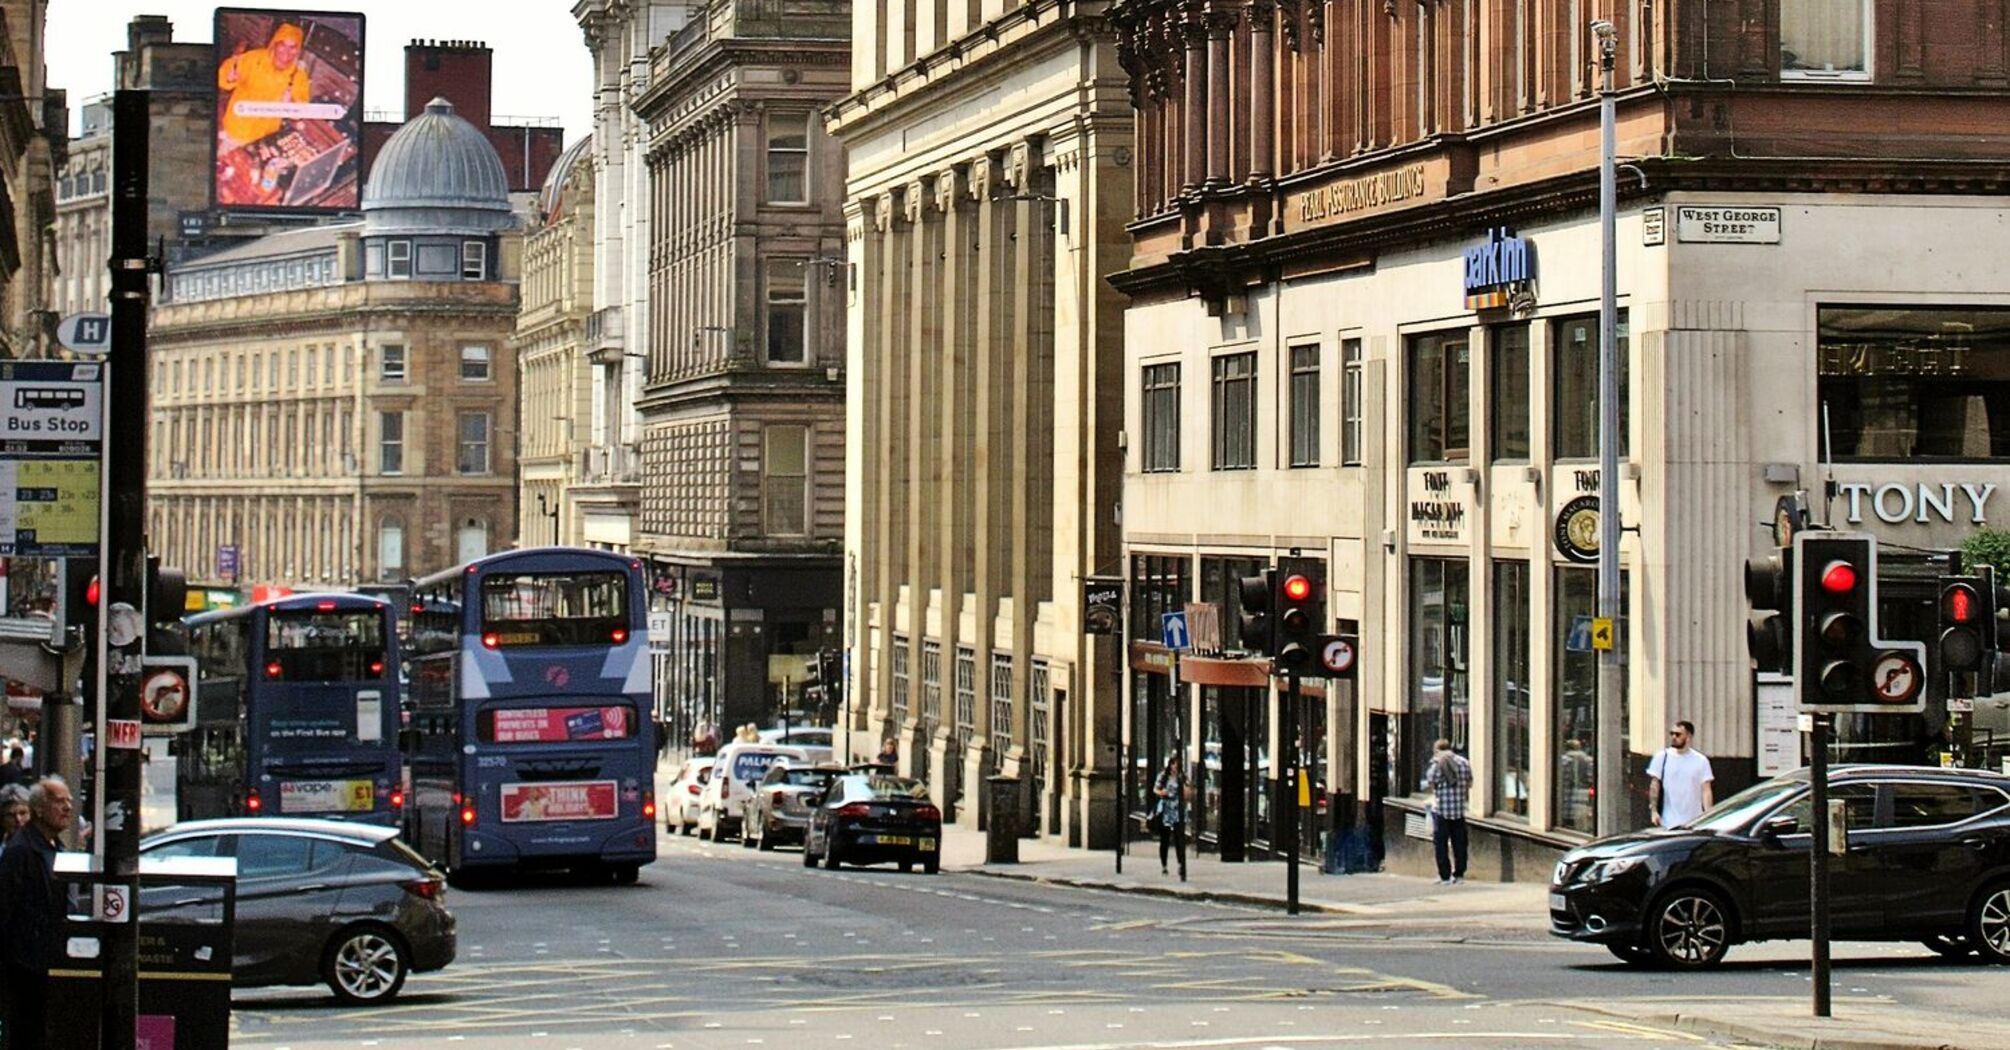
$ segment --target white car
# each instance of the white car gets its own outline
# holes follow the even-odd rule
[[[711,775],[703,787],[699,797],[697,830],[701,838],[722,841],[740,833],[744,803],[756,784],[773,764],[784,761],[804,765],[814,764],[810,751],[804,748],[758,743],[736,742],[721,748],[715,756]]]
[[[759,737],[762,743],[812,748],[832,749],[835,743],[833,730],[827,727],[795,726],[787,729],[775,728],[759,730]]]
[[[669,786],[663,805],[666,829],[689,836],[697,826],[702,790],[710,777],[715,761],[711,756],[687,759]]]

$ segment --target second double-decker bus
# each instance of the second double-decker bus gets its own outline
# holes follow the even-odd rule
[[[411,721],[403,736],[413,791],[406,819],[406,836],[419,851],[461,878],[483,869],[571,868],[603,871],[625,883],[656,857],[654,782],[656,758],[641,563],[604,552],[561,547],[497,553],[413,583],[407,641]]]
[[[184,622],[198,674],[196,725],[176,742],[177,819],[251,815],[308,816],[397,825],[404,800],[398,736],[399,708],[398,651],[393,607],[381,600],[352,594],[306,594],[190,617]]]

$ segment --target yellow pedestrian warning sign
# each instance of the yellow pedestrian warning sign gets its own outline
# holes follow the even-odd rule
[[[1595,651],[1612,651],[1615,647],[1615,631],[1613,618],[1593,617],[1591,623],[1591,644]]]

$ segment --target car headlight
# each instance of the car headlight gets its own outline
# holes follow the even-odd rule
[[[1640,856],[1622,856],[1600,861],[1590,866],[1583,875],[1582,881],[1586,883],[1597,883],[1609,881],[1645,863],[1645,858]]]

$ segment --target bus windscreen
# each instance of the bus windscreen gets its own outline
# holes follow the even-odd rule
[[[481,636],[485,647],[576,645],[619,645],[628,641],[627,575],[617,572],[499,573],[484,577],[481,583]]]
[[[267,679],[286,681],[332,682],[378,680],[384,678],[386,643],[382,611],[273,611],[268,617],[264,674]]]

